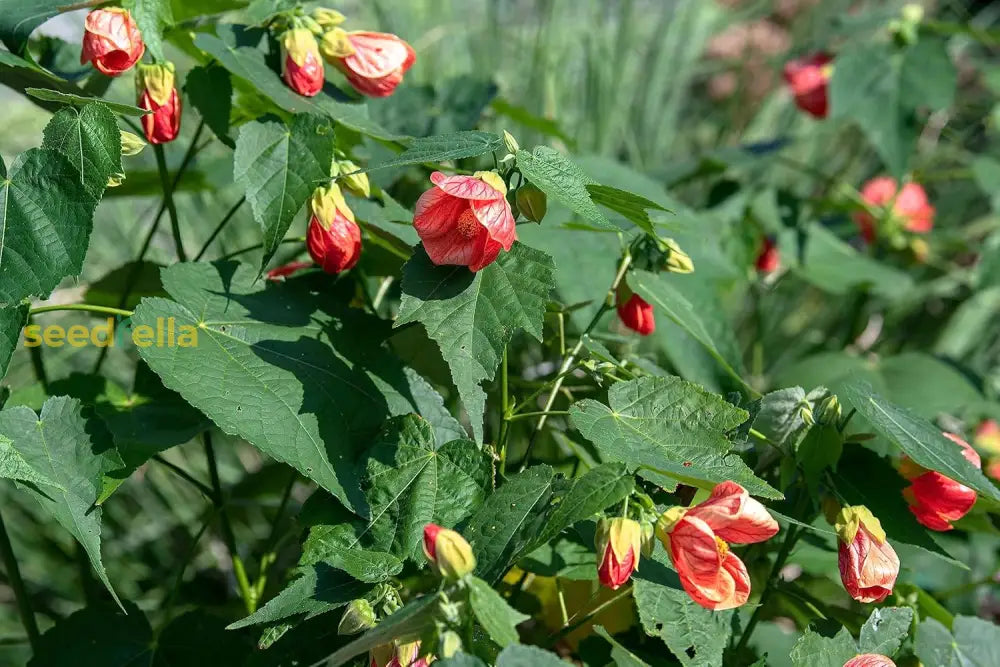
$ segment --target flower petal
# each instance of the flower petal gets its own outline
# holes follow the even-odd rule
[[[708,499],[690,510],[689,514],[705,521],[715,534],[727,542],[739,544],[746,544],[760,542],[771,538],[779,531],[778,524],[761,503],[751,497],[747,491],[737,483],[728,481],[716,485]]]
[[[478,220],[486,229],[492,239],[500,244],[505,251],[509,251],[516,239],[516,224],[509,204],[505,197],[492,200],[473,200],[472,207]]]
[[[670,547],[669,551],[676,570],[682,579],[686,578],[696,587],[704,585],[711,586],[715,585],[721,566],[722,559],[714,533],[708,525],[700,519],[686,515],[677,523],[669,534]]]
[[[465,175],[446,175],[440,172],[433,172],[430,179],[438,188],[454,197],[473,200],[495,200],[503,197],[503,193],[499,192],[484,181],[473,176]]]
[[[348,38],[355,49],[354,53],[342,59],[343,65],[358,76],[368,79],[376,79],[385,77],[400,69],[406,70],[415,59],[415,54],[408,44],[395,35],[387,33],[358,31],[348,33]]]

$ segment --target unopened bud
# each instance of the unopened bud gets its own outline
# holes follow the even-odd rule
[[[836,395],[832,395],[827,397],[819,404],[816,417],[819,423],[825,425],[833,425],[837,423],[841,417],[842,411],[841,405]]]
[[[807,404],[802,404],[799,409],[799,415],[802,420],[809,426],[815,425],[816,421],[812,408]]]
[[[345,20],[344,15],[333,9],[320,7],[313,10],[312,15],[312,19],[321,26],[324,31],[330,30],[342,24]]]
[[[924,263],[926,262],[930,252],[930,247],[926,240],[919,238],[914,238],[910,240],[910,250],[918,263]]]
[[[428,524],[424,527],[423,546],[425,555],[433,567],[442,577],[450,579],[460,579],[474,570],[476,565],[476,560],[470,545],[459,533],[439,526],[435,524]]]
[[[120,130],[121,154],[123,157],[136,155],[141,152],[146,145],[145,141],[137,135],[128,131]]]
[[[356,196],[364,198],[370,197],[370,184],[367,174],[359,171],[359,167],[350,160],[337,160],[335,166],[335,175],[338,176],[338,182],[342,184],[347,190]]]
[[[118,187],[125,181],[126,177],[125,173],[121,172],[117,172],[109,176],[106,187]]]
[[[694,265],[689,255],[683,251],[680,247],[672,238],[659,239],[665,251],[664,268],[667,272],[686,274],[694,271]]]
[[[530,184],[523,184],[516,192],[516,201],[517,207],[521,214],[527,219],[533,222],[540,223],[544,217],[547,211],[547,199],[546,194],[536,187]]]
[[[641,529],[641,552],[644,558],[648,558],[652,557],[655,546],[656,537],[655,536],[655,529],[653,523],[643,523]]]
[[[455,632],[451,630],[447,630],[442,632],[439,638],[439,648],[438,657],[445,659],[450,658],[462,650],[463,644],[460,636]]]
[[[368,600],[361,598],[351,601],[345,610],[338,625],[338,635],[350,635],[359,633],[375,626],[376,622],[375,612]]]
[[[922,5],[915,3],[908,3],[902,9],[902,17],[905,22],[915,24],[922,22],[925,11]]]
[[[519,145],[515,138],[507,131],[504,129],[503,134],[504,143],[509,153],[513,154],[517,153],[519,149]]]

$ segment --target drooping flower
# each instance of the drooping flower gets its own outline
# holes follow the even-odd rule
[[[828,84],[832,74],[832,55],[821,52],[805,58],[790,61],[785,64],[783,71],[784,78],[794,98],[796,105],[802,110],[817,118],[825,118],[828,113]]]
[[[691,508],[674,507],[667,510],[657,523],[657,535],[667,551],[677,571],[683,588],[696,603],[711,610],[723,610],[740,606],[748,600],[751,588],[749,576],[742,560],[730,551],[729,543],[746,544],[764,541],[774,536],[780,528],[763,505],[751,497],[743,487],[735,482],[728,481],[717,485],[707,500]]]
[[[311,216],[307,232],[307,246],[310,256],[327,273],[336,274],[352,268],[359,260],[361,249],[361,234],[353,213],[344,200],[339,188],[332,182],[329,186],[317,188],[310,202]]]
[[[630,329],[644,336],[652,334],[655,330],[655,320],[653,307],[640,296],[629,289],[623,282],[617,290],[617,313],[622,323]]]
[[[628,581],[634,571],[638,569],[641,551],[642,531],[640,524],[634,520],[618,517],[610,519],[601,519],[598,523],[595,538],[595,546],[597,554],[598,579],[603,585],[615,590]]]
[[[839,569],[844,587],[852,598],[863,603],[880,602],[891,593],[899,571],[899,560],[879,522],[865,506],[849,506],[841,509],[837,517],[835,525],[839,541]]]
[[[890,177],[883,176],[874,178],[866,182],[860,192],[861,197],[866,205],[879,209],[891,205],[888,221],[889,227],[905,229],[915,233],[927,233],[933,228],[935,209],[929,202],[926,192],[921,185],[913,182],[906,183],[900,190],[897,182]],[[869,243],[874,242],[877,235],[877,218],[867,211],[858,211],[853,217],[860,230],[863,237]]]
[[[182,105],[181,98],[175,87],[175,72],[173,63],[139,65],[136,78],[137,106],[151,112],[141,117],[141,121],[146,139],[152,144],[160,144],[172,141],[179,135]]]
[[[755,266],[757,270],[763,273],[772,273],[780,268],[780,253],[773,239],[769,237],[765,237],[760,250],[755,261]]]
[[[510,206],[506,199],[506,187],[501,177],[495,172],[476,172],[473,176],[461,175],[448,176],[440,172],[434,172],[430,179],[435,186],[422,194],[415,205],[414,226],[431,261],[438,265],[463,265],[475,272],[491,264],[499,255],[501,249],[509,251],[516,239],[515,223]]]
[[[324,71],[317,41],[310,30],[303,28],[294,28],[285,32],[281,37],[281,55],[282,75],[287,85],[298,94],[309,97],[315,96],[323,87],[324,79]]]
[[[425,556],[432,566],[443,578],[458,579],[473,571],[476,565],[476,559],[469,544],[462,535],[457,532],[431,523],[425,525],[423,535],[423,548]]]
[[[896,665],[889,657],[879,654],[862,654],[848,660],[843,667],[896,667]]]
[[[340,28],[335,28],[323,34],[321,46],[323,57],[345,74],[348,81],[359,93],[374,97],[383,97],[391,95],[415,61],[417,56],[409,44],[395,35],[386,33],[358,31],[348,32]]]
[[[954,529],[951,522],[959,519],[969,512],[975,503],[977,496],[976,491],[935,471],[929,471],[915,464],[912,460],[904,459],[900,466],[900,473],[911,481],[911,485],[903,490],[903,494],[909,505],[911,511],[920,523],[931,530],[946,531]],[[977,467],[981,467],[981,460],[979,455],[970,445],[954,434],[944,432],[945,436],[961,447],[963,457]]]
[[[140,31],[130,13],[122,8],[112,7],[91,11],[85,20],[84,33],[80,60],[81,64],[89,62],[100,72],[109,76],[118,76],[132,67],[143,55],[145,48]]]

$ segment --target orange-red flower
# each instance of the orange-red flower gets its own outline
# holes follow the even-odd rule
[[[935,209],[929,202],[926,192],[921,185],[912,182],[904,184],[900,190],[896,181],[890,177],[883,176],[874,178],[865,183],[860,192],[862,200],[870,207],[881,208],[891,205],[889,220],[890,224],[917,233],[928,233],[933,227]],[[876,239],[876,218],[866,210],[854,214],[854,219],[859,228],[864,239],[870,243]]]
[[[351,268],[358,262],[361,250],[361,238],[360,229],[354,219],[354,214],[347,205],[338,187],[331,182],[330,186],[318,188],[310,201],[311,216],[307,232],[307,248],[314,261],[327,273],[336,274]]]
[[[172,63],[140,65],[136,76],[137,96],[137,105],[141,108],[152,112],[142,117],[141,121],[146,138],[150,143],[160,144],[172,141],[178,136],[180,124],[182,106],[181,99],[175,87],[174,67]]]
[[[843,667],[896,667],[895,663],[889,658],[880,654],[863,654],[854,657],[845,663]]]
[[[730,550],[729,543],[744,544],[764,541],[774,536],[780,530],[777,523],[762,504],[750,497],[747,491],[735,482],[728,481],[717,485],[707,500],[691,508],[674,507],[667,510],[657,524],[657,535],[670,556],[684,589],[696,603],[711,610],[722,610],[740,606],[748,600],[750,591],[750,580],[744,563]]]
[[[602,584],[614,590],[628,581],[631,575],[638,567],[641,552],[642,530],[638,521],[617,517],[610,519],[600,519],[594,539],[598,562],[598,578]]]
[[[282,75],[287,85],[298,94],[309,97],[314,96],[322,89],[324,82],[324,70],[317,42],[311,31],[304,28],[294,28],[285,32],[281,38],[281,53]]]
[[[655,319],[652,305],[622,284],[617,291],[617,313],[622,323],[630,329],[644,336],[649,335],[655,331]]]
[[[774,240],[768,237],[765,237],[761,248],[755,261],[755,266],[757,270],[763,273],[772,273],[780,268],[780,253]]]
[[[834,524],[839,540],[839,568],[843,585],[852,598],[863,603],[880,602],[891,593],[899,571],[899,560],[894,550],[887,540],[879,522],[865,506],[850,506],[842,508]]]
[[[516,239],[515,221],[509,204],[506,199],[506,186],[497,172],[476,172],[473,176],[461,175],[448,176],[436,171],[429,177],[435,187],[423,193],[416,203],[414,217],[414,226],[431,261],[438,265],[463,265],[475,272],[491,264],[499,255],[501,249],[509,251]]]
[[[825,118],[828,113],[828,83],[832,74],[832,57],[828,54],[820,52],[803,59],[792,60],[785,64],[783,71],[783,76],[795,100],[796,105],[802,110],[817,118]]]
[[[267,279],[274,281],[278,281],[285,278],[290,277],[299,271],[313,266],[313,262],[303,261],[292,261],[270,270],[266,274]]]
[[[350,84],[361,94],[376,97],[383,97],[391,95],[415,61],[417,56],[409,44],[395,35],[386,33],[358,31],[347,32],[337,27],[324,34],[321,45],[322,52],[325,59],[344,73]]]
[[[85,20],[84,33],[80,60],[81,64],[89,62],[102,73],[109,76],[117,76],[131,68],[143,55],[145,46],[138,28],[130,13],[125,9],[113,7],[91,11]]]
[[[927,471],[905,457],[900,466],[900,473],[911,481],[911,485],[903,490],[903,494],[910,506],[910,510],[921,524],[934,531],[946,531],[954,529],[951,522],[960,519],[968,513],[976,502],[977,494],[974,490],[935,471]],[[945,436],[961,447],[963,456],[975,466],[981,467],[981,460],[979,455],[970,445],[954,434],[944,432]]]

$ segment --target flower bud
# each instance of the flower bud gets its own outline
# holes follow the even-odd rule
[[[326,187],[317,188],[310,202],[311,216],[307,232],[307,247],[312,258],[326,273],[337,274],[353,267],[360,257],[361,245],[360,229],[354,220],[354,214],[347,205],[338,187],[333,183]]]
[[[650,523],[643,523],[641,527],[641,552],[642,556],[648,558],[652,557],[654,551],[656,538],[654,525]]]
[[[765,237],[755,261],[755,268],[762,273],[768,274],[777,271],[781,266],[780,253],[773,239],[769,237]]]
[[[863,603],[881,602],[892,592],[899,570],[899,558],[886,539],[886,535],[879,522],[865,506],[848,506],[841,510],[834,525],[839,541],[839,567],[843,585],[852,598]]]
[[[121,150],[121,155],[124,157],[136,155],[142,151],[146,144],[138,135],[124,130],[120,130]]]
[[[886,656],[879,654],[861,654],[852,658],[843,665],[843,667],[896,667],[895,663]]]
[[[342,616],[338,626],[338,635],[350,635],[359,633],[375,626],[376,622],[375,612],[368,600],[361,598],[357,598],[349,603]]]
[[[641,552],[642,530],[638,522],[630,519],[618,517],[610,519],[601,519],[598,523],[595,539],[595,547],[597,551],[598,578],[603,585],[615,590],[628,581],[632,574],[638,567]]]
[[[547,199],[546,194],[536,187],[530,184],[524,184],[516,190],[515,201],[518,210],[527,219],[533,222],[540,223],[544,217],[547,211]]]
[[[132,67],[143,55],[145,47],[141,34],[131,14],[125,9],[113,7],[91,11],[85,21],[80,60],[81,64],[89,62],[99,71],[108,76],[118,76]]]
[[[960,519],[971,510],[978,498],[975,490],[945,476],[938,472],[924,469],[905,456],[900,465],[900,474],[911,481],[911,485],[903,490],[904,499],[908,502],[910,510],[921,524],[934,531],[948,531],[953,529],[952,522]],[[981,468],[981,459],[978,453],[962,439],[952,433],[944,433],[944,435],[961,448],[963,457],[978,468]]]
[[[806,425],[811,426],[816,424],[815,414],[814,413],[811,406],[807,403],[802,403],[799,408],[799,416]]]
[[[320,56],[319,47],[312,32],[305,28],[294,28],[285,32],[281,38],[281,55],[282,75],[287,85],[298,94],[309,97],[315,96],[323,87],[324,79],[324,71]]]
[[[461,637],[457,633],[452,630],[445,630],[440,634],[439,643],[438,656],[443,659],[452,657],[462,650],[463,644]]]
[[[126,180],[126,176],[124,172],[118,172],[110,175],[107,182],[106,187],[118,187]]]
[[[342,24],[345,20],[344,15],[333,9],[319,7],[312,10],[312,18],[321,26],[324,31],[328,31]]]
[[[837,395],[830,395],[823,399],[818,406],[816,416],[817,422],[823,425],[834,425],[841,419],[842,409]]]
[[[424,526],[423,543],[424,554],[432,566],[440,576],[450,579],[459,579],[473,571],[476,565],[476,559],[469,544],[460,534],[455,531],[431,523]]]
[[[337,160],[334,164],[334,176],[338,178],[338,182],[342,184],[350,193],[362,198],[366,198],[370,197],[370,184],[367,174],[359,171],[359,167],[353,162],[349,160]]]
[[[653,307],[641,297],[632,291],[623,283],[619,287],[617,293],[618,306],[617,313],[622,323],[628,328],[644,336],[649,335],[655,331],[655,320]]]
[[[505,146],[509,153],[513,154],[517,153],[519,149],[519,145],[515,138],[508,131],[504,130],[503,133],[503,138]]]
[[[688,254],[684,252],[676,242],[670,238],[659,238],[661,249],[665,254],[662,269],[674,273],[687,274],[694,271],[694,267],[693,262]]]
[[[173,141],[179,133],[182,106],[181,99],[175,87],[175,70],[172,62],[161,64],[139,65],[136,78],[137,96],[137,106],[151,112],[141,117],[141,121],[146,138],[150,143],[159,144]]]

